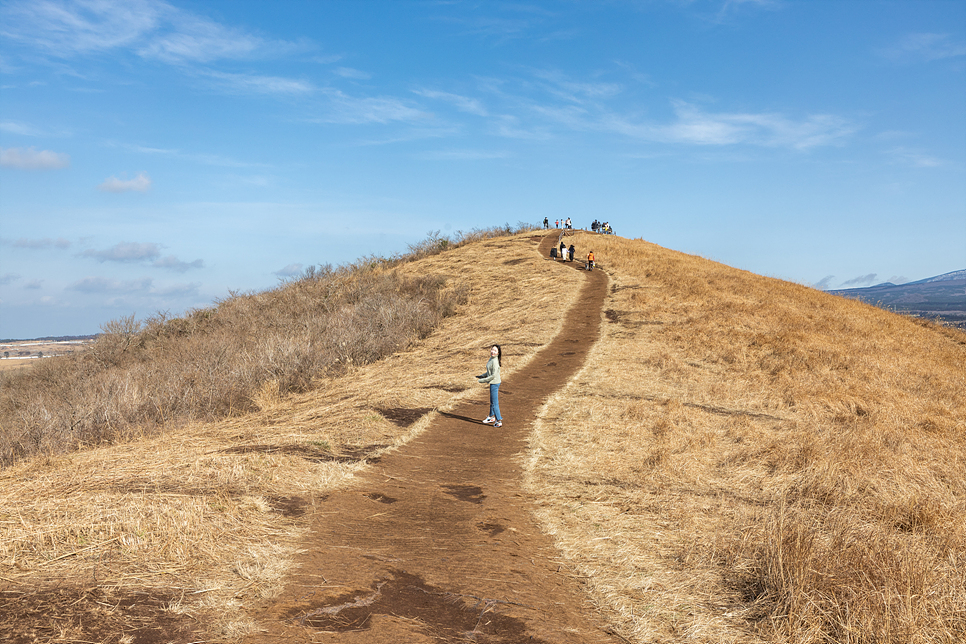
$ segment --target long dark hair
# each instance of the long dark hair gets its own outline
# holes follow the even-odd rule
[[[500,345],[498,344],[494,344],[490,346],[492,347],[491,348],[494,346],[498,349],[498,353],[497,357],[498,361],[498,363],[502,368],[502,349]]]

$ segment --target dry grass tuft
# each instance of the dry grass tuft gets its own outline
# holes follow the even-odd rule
[[[540,517],[581,573],[589,576],[598,605],[635,641],[682,639],[710,642],[771,640],[789,642],[956,642],[966,640],[966,513],[966,337],[959,331],[900,316],[794,284],[755,275],[643,242],[607,236],[577,235],[578,247],[591,246],[612,281],[602,337],[581,374],[545,408],[532,444],[529,484],[545,498]]]

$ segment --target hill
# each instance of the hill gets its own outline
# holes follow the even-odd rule
[[[932,319],[939,319],[951,325],[966,329],[966,270],[960,270],[929,278],[899,285],[888,283],[862,288],[830,290],[830,293],[859,300],[901,313]]]
[[[603,618],[627,641],[954,642],[966,637],[966,415],[961,396],[966,387],[966,336],[959,331],[634,240],[580,233],[571,238],[580,256],[592,247],[610,281],[601,330],[582,369],[542,406],[525,453],[526,491],[539,521]],[[431,276],[466,296],[432,331],[370,364],[355,364],[315,377],[301,390],[282,391],[272,379],[250,396],[245,412],[222,420],[164,425],[142,438],[129,430],[112,445],[89,444],[77,452],[33,456],[0,472],[0,576],[4,581],[0,634],[34,635],[56,622],[60,635],[96,641],[97,628],[136,632],[147,623],[174,638],[186,628],[205,632],[191,640],[237,641],[256,628],[250,610],[277,594],[314,517],[324,517],[324,499],[380,455],[420,434],[436,416],[477,395],[469,376],[479,372],[481,350],[501,339],[511,377],[555,337],[576,299],[582,274],[537,256],[530,232],[505,238],[484,239],[406,263],[373,267],[402,279]],[[114,386],[133,399],[151,401],[153,394],[119,378]]]

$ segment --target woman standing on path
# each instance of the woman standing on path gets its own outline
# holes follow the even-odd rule
[[[499,407],[499,387],[501,383],[500,370],[502,353],[501,346],[494,344],[490,350],[490,358],[487,363],[486,368],[486,373],[476,377],[481,384],[489,384],[489,391],[490,409],[488,417],[482,421],[485,424],[492,424],[496,427],[502,427],[502,419]]]

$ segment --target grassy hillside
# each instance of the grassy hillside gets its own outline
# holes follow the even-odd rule
[[[842,642],[959,642],[966,636],[966,334],[789,283],[763,277],[639,241],[578,235],[577,248],[591,246],[613,278],[603,335],[583,372],[546,406],[532,443],[529,486],[543,497],[542,520],[586,576],[594,598],[631,640]]]
[[[527,480],[543,523],[585,581],[589,595],[628,641],[955,642],[966,639],[966,369],[965,334],[631,239],[577,234],[578,257],[592,247],[611,280],[603,331],[585,369],[546,405],[532,437]],[[60,638],[97,639],[79,625],[95,616],[107,635],[138,618],[110,608],[133,597],[148,598],[170,615],[191,615],[211,628],[206,638],[232,642],[253,627],[242,610],[275,594],[316,504],[384,450],[408,440],[463,397],[481,394],[474,381],[494,341],[505,347],[504,375],[511,375],[555,335],[582,282],[582,274],[535,256],[536,240],[525,234],[479,241],[410,262],[379,266],[376,278],[401,285],[421,284],[427,276],[461,296],[430,332],[410,334],[390,355],[370,363],[344,361],[301,380],[267,376],[245,398],[245,413],[207,422],[204,416],[158,424],[142,438],[132,431],[115,435],[116,444],[69,452],[47,451],[0,470],[0,578],[20,589],[13,607],[0,615],[0,639],[29,623],[57,623]],[[251,326],[246,346],[270,346],[271,329]],[[311,356],[308,348],[293,341],[291,355]]]

